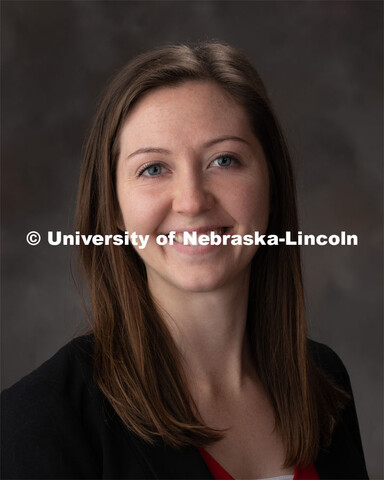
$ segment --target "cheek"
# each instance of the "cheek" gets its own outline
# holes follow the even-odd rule
[[[132,232],[134,231],[139,234],[150,234],[154,232],[159,224],[160,219],[162,218],[166,209],[165,202],[161,200],[158,195],[151,194],[138,189],[132,189],[122,192],[118,190],[117,195],[124,225],[126,230]]]
[[[268,222],[270,209],[269,188],[268,181],[258,182],[250,181],[248,182],[234,183],[231,189],[233,193],[231,196],[231,200],[228,205],[240,223],[256,226],[259,231],[266,229]]]

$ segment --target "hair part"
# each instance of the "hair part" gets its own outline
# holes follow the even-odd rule
[[[79,252],[89,286],[93,312],[92,329],[94,336],[94,374],[97,384],[128,429],[146,441],[153,442],[158,439],[175,448],[191,445],[203,446],[222,438],[223,433],[204,424],[189,392],[176,345],[150,295],[143,262],[131,246],[126,247],[81,245]],[[286,231],[297,232],[298,228],[294,181],[290,158],[284,137],[262,81],[254,68],[243,54],[228,45],[208,42],[193,46],[173,45],[156,49],[138,56],[123,68],[110,84],[98,109],[85,147],[79,189],[75,228],[85,234],[109,234],[118,232],[119,207],[115,187],[116,164],[118,160],[120,134],[132,106],[149,91],[162,87],[176,86],[189,81],[213,81],[227,92],[247,113],[255,135],[261,143],[267,160],[270,176],[272,211],[267,232],[279,235]],[[346,398],[345,394],[331,383],[315,365],[308,350],[299,247],[282,245],[271,247],[260,247],[252,262],[247,329],[256,369],[274,409],[276,423],[286,447],[286,465],[306,465],[314,461],[321,446],[329,444],[333,427]]]

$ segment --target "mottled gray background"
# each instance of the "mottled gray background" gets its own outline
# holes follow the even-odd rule
[[[28,231],[36,230],[45,235],[48,230],[71,231],[82,144],[101,90],[113,73],[135,54],[159,44],[210,39],[224,40],[243,50],[253,60],[266,84],[289,139],[298,176],[298,191],[302,230],[313,233],[336,233],[342,230],[359,235],[359,247],[308,247],[303,250],[309,325],[312,337],[329,345],[339,353],[348,368],[354,390],[367,462],[371,478],[383,478],[382,459],[383,394],[382,277],[382,27],[383,3],[371,1],[283,2],[198,1],[188,2],[2,1],[2,321],[2,384],[7,387],[40,364],[85,326],[85,316],[71,277],[71,269],[75,256],[71,248],[47,246],[45,241],[33,248],[24,241]]]

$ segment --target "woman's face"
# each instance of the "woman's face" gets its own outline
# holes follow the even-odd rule
[[[149,286],[156,295],[167,294],[173,289],[197,292],[208,292],[247,278],[251,261],[258,247],[225,245],[191,246],[176,242],[162,246],[156,244],[156,236],[174,231],[179,233],[195,231],[201,234],[213,231],[220,235],[241,235],[266,232],[269,214],[269,179],[267,165],[261,145],[253,133],[245,112],[221,87],[211,81],[190,82],[174,87],[164,87],[148,92],[132,109],[122,129],[116,179],[118,200],[121,212],[121,229],[150,237],[145,249],[136,249],[146,266]]]

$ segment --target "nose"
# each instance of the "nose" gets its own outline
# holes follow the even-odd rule
[[[212,208],[214,201],[213,195],[209,190],[202,177],[198,172],[189,171],[180,174],[176,182],[173,199],[172,207],[175,212],[189,216],[196,216],[207,211]]]

